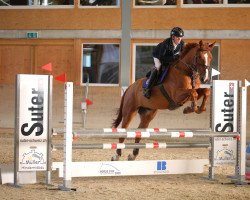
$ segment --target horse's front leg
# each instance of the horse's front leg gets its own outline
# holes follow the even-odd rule
[[[190,89],[189,92],[191,102],[191,106],[189,106],[185,108],[184,108],[183,112],[184,114],[188,114],[193,112],[197,112],[198,108],[197,104],[198,94],[196,90],[197,89]]]
[[[133,150],[133,154],[129,154],[128,156],[128,160],[131,161],[135,160],[139,153],[139,149],[138,148],[134,148]],[[137,143],[138,144],[140,142],[141,138],[136,138],[135,141],[135,145]]]
[[[200,106],[198,106],[198,109],[196,113],[200,114],[201,113],[205,111],[206,111],[206,105],[208,101],[208,99],[210,95],[210,89],[208,88],[199,88],[197,91],[198,95],[198,99],[200,99],[202,96],[203,98],[202,102]]]
[[[111,161],[118,161],[122,154],[122,150],[121,149],[117,149],[116,152],[116,154],[112,156]],[[119,138],[119,143],[123,143],[125,140],[125,138]]]
[[[129,125],[129,124],[133,118],[136,114],[136,109],[133,109],[133,107],[130,107],[130,109],[126,109],[123,113],[123,114],[122,126],[121,127],[126,129]],[[118,161],[122,155],[122,149],[118,149],[117,148],[116,153],[113,157],[112,155],[111,161]],[[119,143],[124,143],[125,139],[126,138],[119,138]],[[116,126],[115,128],[117,128]]]

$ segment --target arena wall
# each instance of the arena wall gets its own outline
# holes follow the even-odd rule
[[[0,77],[0,91],[2,95],[0,107],[0,127],[10,128],[14,128],[15,96],[15,74],[23,73],[50,74],[56,76],[62,73],[66,73],[68,80],[75,82],[74,117],[75,126],[82,126],[82,112],[80,108],[80,104],[83,98],[85,87],[79,85],[81,71],[79,66],[76,61],[71,58],[79,56],[80,46],[84,40],[33,40],[29,41],[25,40],[0,40],[5,45],[0,45],[0,62],[1,68]],[[119,86],[90,86],[88,98],[95,103],[89,107],[87,114],[87,127],[94,127],[99,126],[96,128],[110,127],[112,120],[115,116],[116,110],[119,106],[120,100],[121,90]],[[220,61],[221,79],[232,79],[245,81],[244,79],[250,77],[250,71],[248,67],[250,60],[248,55],[250,43],[250,40],[215,40],[220,44],[221,52]],[[204,128],[209,127],[209,112],[201,115],[196,115],[192,114],[192,117],[182,115],[182,108],[175,111],[160,111],[156,118],[151,125],[153,127],[185,127]],[[54,80],[53,95],[53,123],[55,127],[63,126],[63,84]],[[49,62],[53,62],[53,72],[51,73],[41,70],[41,66]],[[131,126],[137,127],[138,119]],[[142,41],[149,42],[149,40],[134,40],[134,42]],[[13,57],[13,52],[17,55]],[[248,112],[250,115],[250,110],[248,107]],[[153,43],[158,40],[152,40]],[[250,92],[247,96],[250,97]]]

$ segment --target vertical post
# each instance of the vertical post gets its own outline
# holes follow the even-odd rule
[[[47,185],[51,184],[51,168],[52,164],[51,155],[52,148],[51,150],[52,126],[52,105],[53,83],[53,76],[48,76],[48,121],[47,134],[48,132],[47,141],[47,168],[46,179],[46,183]]]
[[[130,83],[130,76],[131,56],[131,31],[131,13],[132,1],[130,0],[123,0],[122,3],[122,29],[121,48],[121,81],[120,79],[121,86],[128,86]]]
[[[83,122],[83,127],[84,129],[86,125],[87,109],[87,102],[86,102],[88,95],[89,79],[89,75],[88,73],[84,74],[86,75],[86,79],[87,79],[84,92],[85,92],[84,95],[83,101],[81,105],[82,112]]]
[[[236,176],[232,177],[232,182],[239,182],[240,178],[240,171],[241,149],[241,138],[240,138],[237,139],[236,147],[237,149],[236,148],[237,153],[235,169],[235,175]],[[237,105],[238,103],[237,111],[238,115],[237,116],[237,130],[239,134],[240,137],[241,137],[241,123],[242,107],[242,93],[240,89],[241,88],[238,88],[238,100]],[[238,82],[240,83],[240,85],[239,87],[242,87],[242,82]]]
[[[209,140],[210,140],[211,148],[209,151],[209,159],[210,165],[208,171],[208,178],[209,180],[213,180],[215,179],[214,176],[214,155],[213,151],[214,147],[214,137],[210,137]]]
[[[72,136],[73,112],[73,83],[71,82],[66,82],[64,86],[65,86],[64,97],[64,125],[65,129],[64,138],[64,152],[63,175],[64,179],[63,182],[63,186],[59,186],[59,189],[66,191],[70,191],[71,189],[71,184],[72,176],[71,178],[72,154]]]
[[[241,133],[240,142],[240,164],[239,175],[240,181],[241,183],[245,181],[246,165],[246,125],[247,107],[247,87],[242,87],[241,90],[241,118],[240,135]]]
[[[19,114],[20,96],[20,77],[18,74],[16,77],[16,85],[15,106],[15,128],[14,145],[14,186],[17,187],[19,183],[18,176],[18,172],[19,164],[18,165],[19,158],[18,160],[19,154],[19,145],[17,145],[19,140],[19,133],[18,135],[19,129]]]
[[[211,145],[211,149],[209,151],[209,159],[210,165],[208,171],[208,179],[210,180],[214,180],[214,157],[213,153],[214,145],[214,141],[213,137],[210,137],[209,140]],[[210,130],[214,129],[213,128],[213,122],[212,122],[214,118],[213,105],[215,104],[214,95],[215,97],[214,90],[214,82],[212,82],[212,85],[210,91],[212,90],[210,98]]]

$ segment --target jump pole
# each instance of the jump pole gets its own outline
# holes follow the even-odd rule
[[[131,138],[129,139],[136,138],[143,138],[158,139],[177,138],[187,138],[200,137],[198,138],[212,137],[216,136],[217,137],[224,137],[226,133],[210,132],[202,132],[196,131],[195,129],[191,131],[184,131],[186,132],[180,131],[171,131],[164,133],[159,133],[143,132],[137,131],[133,132],[119,133],[121,132],[113,133],[91,133],[85,134],[77,133],[73,133],[73,137],[78,138],[97,138],[110,139],[127,138]],[[231,133],[227,133],[227,137],[233,137],[238,136],[238,133],[233,133],[229,132]]]
[[[168,144],[166,143],[160,143],[156,142],[154,143],[117,143],[91,144],[74,144],[72,147],[72,149],[132,149],[136,148],[141,149],[157,149],[176,148],[209,148],[211,144],[207,143],[173,143]],[[53,146],[53,150],[55,150],[64,149],[64,145],[58,144],[54,144]]]
[[[123,138],[144,138],[161,139],[169,137],[178,138],[202,137],[225,136],[225,133],[221,133],[212,131],[211,129],[207,130],[199,129],[166,129],[160,128],[156,131],[153,129],[117,129],[106,128],[102,129],[79,129],[73,130],[73,134],[75,137],[88,138],[108,138],[112,139]],[[63,129],[54,129],[52,134],[56,135],[59,133],[63,133],[66,131]],[[238,135],[237,133],[231,132],[227,132],[227,136],[231,136],[233,137]]]

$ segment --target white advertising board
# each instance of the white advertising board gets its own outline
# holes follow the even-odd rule
[[[51,76],[45,75],[30,75],[22,74],[17,76],[17,87],[16,98],[17,102],[16,119],[16,155],[18,163],[18,171],[43,171],[47,170],[47,153],[48,140],[49,106],[48,104],[49,100],[49,89],[50,85],[49,81]]]
[[[208,159],[199,159],[195,160],[156,160],[136,161],[130,162],[132,161],[108,161],[86,162],[72,162],[71,171],[71,177],[86,177],[107,176],[122,176],[145,175],[151,175],[172,174],[176,174],[199,173],[204,173],[204,166],[209,164]],[[52,167],[53,170],[59,169],[59,177],[63,177],[63,162],[53,162]]]
[[[238,94],[238,81],[234,80],[217,80],[213,81],[213,110],[212,108],[213,119],[212,123],[213,131],[218,132],[237,132],[237,126],[238,128],[237,121],[237,114],[238,106],[237,108]]]
[[[215,137],[213,138],[214,142],[213,154],[214,160],[214,166],[225,165],[236,165],[237,149],[237,140],[231,137]]]

